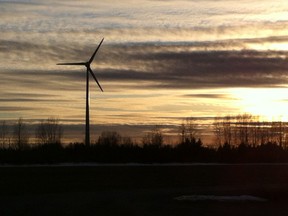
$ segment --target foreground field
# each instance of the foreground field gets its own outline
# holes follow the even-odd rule
[[[287,203],[288,199],[288,165],[283,164],[273,165],[256,165],[165,165],[143,166],[139,165],[129,166],[75,166],[7,167],[0,167],[0,216],[33,215],[57,215],[61,216],[84,215],[126,215],[144,215],[231,215],[287,215],[288,209]],[[225,196],[252,195],[267,199],[267,202],[228,202],[206,201],[193,202],[176,200],[175,198],[184,195],[218,195]]]

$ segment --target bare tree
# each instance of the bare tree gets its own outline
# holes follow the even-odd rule
[[[186,118],[186,120],[182,122],[182,123],[179,128],[181,139],[181,143],[194,143],[198,137],[199,140],[199,126],[194,118]]]
[[[151,133],[149,132],[145,134],[142,138],[142,143],[145,147],[145,144],[147,146],[152,144]]]
[[[180,139],[181,139],[180,143],[184,143],[186,138],[186,127],[184,121],[183,121],[179,127]]]
[[[134,144],[133,140],[131,139],[133,138],[126,136],[128,137],[122,137],[122,145],[129,146],[133,146]]]
[[[287,122],[283,122],[284,126],[283,133],[283,143],[282,147],[285,149],[287,149],[288,139],[287,135],[288,137],[288,123]]]
[[[0,133],[0,143],[2,148],[6,147],[8,140],[8,127],[6,123],[6,121],[2,121]]]
[[[152,144],[153,144],[160,147],[163,143],[164,142],[163,135],[161,131],[157,126],[152,132],[152,138],[151,136],[152,140],[151,139]]]
[[[259,116],[253,116],[253,122],[251,124],[250,128],[251,142],[252,146],[256,147],[255,146],[260,144],[260,136],[261,126],[261,122],[259,120]]]
[[[61,143],[61,142],[63,131],[62,127],[59,122],[59,119],[50,117],[52,118],[49,118],[45,121],[42,120],[41,122],[36,129],[36,138],[37,138],[39,143],[42,144],[50,144]]]
[[[251,127],[252,119],[253,121],[253,116],[250,114],[241,114],[243,115],[238,115],[236,118],[236,122],[238,133],[238,139],[240,143],[238,144],[250,144],[250,137],[251,139],[250,133],[251,131],[249,127]]]
[[[45,144],[47,141],[48,140],[46,130],[46,126],[44,120],[42,120],[40,124],[36,127],[36,131],[35,132],[36,138],[39,144]]]
[[[268,143],[273,143],[277,144],[281,147],[285,147],[288,142],[287,135],[287,122],[277,121],[272,122],[264,121],[260,121],[258,116],[253,116],[250,114],[241,114],[234,117],[229,116],[229,115],[222,118],[216,117],[213,124],[215,138],[216,144],[220,145],[224,143],[228,144],[233,143],[234,145],[238,145],[242,144],[255,146]]]
[[[101,145],[110,146],[116,146],[121,144],[122,139],[121,135],[117,132],[113,131],[105,131],[103,132],[102,132],[98,139],[98,140],[97,144]]]
[[[46,123],[47,127],[48,143],[61,143],[61,140],[63,132],[62,127],[59,122],[59,119],[55,118],[48,118]]]
[[[223,130],[221,121],[221,117],[215,117],[214,120],[213,126],[213,130],[215,137],[215,144],[219,146],[222,144],[222,140]]]
[[[18,149],[22,149],[28,146],[29,139],[29,135],[28,131],[27,126],[23,120],[22,118],[19,118],[14,127],[14,138],[15,144]]]
[[[285,140],[286,125],[285,123],[281,121],[276,121],[278,122],[272,122],[271,129],[271,130],[273,134],[272,142],[278,143],[280,147],[281,146],[282,147]]]
[[[199,138],[199,129],[198,131],[199,125],[195,122],[197,121],[193,118],[187,118],[186,121],[186,127],[187,135],[188,135],[187,137],[189,141],[189,142],[193,142],[197,139],[195,138]]]
[[[163,135],[160,129],[156,126],[152,131],[147,133],[142,139],[142,141],[143,145],[150,146],[155,146],[159,147],[163,145],[164,141]]]
[[[225,116],[223,120],[223,130],[224,144],[226,144],[231,145],[232,137],[232,124],[231,119],[232,119],[230,115],[226,116]]]

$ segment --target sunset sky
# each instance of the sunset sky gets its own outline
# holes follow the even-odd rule
[[[104,90],[100,92],[95,82],[90,81],[91,99],[90,118],[92,126],[92,140],[96,138],[102,130],[118,130],[121,134],[138,138],[156,125],[160,125],[166,135],[177,134],[177,127],[185,117],[193,117],[205,124],[216,116],[232,115],[242,113],[250,113],[271,120],[275,119],[288,120],[288,12],[288,0],[185,0],[181,1],[171,0],[107,0],[103,1],[93,0],[78,1],[74,0],[20,0],[6,1],[0,0],[0,120],[15,120],[21,117],[33,124],[50,117],[58,117],[66,128],[65,136],[72,140],[84,141],[85,107],[85,68],[76,66],[57,66],[58,62],[78,62],[87,61],[103,37],[105,39],[93,63],[92,67]]]

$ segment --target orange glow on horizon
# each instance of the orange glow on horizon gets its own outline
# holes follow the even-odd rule
[[[261,88],[257,89],[247,88],[238,88],[236,89],[231,89],[231,93],[234,97],[238,99],[237,104],[243,111],[249,113],[253,115],[257,115],[262,116],[263,120],[276,121],[280,120],[283,121],[288,121],[288,100],[286,99],[288,96],[288,89],[284,88],[278,88],[274,89],[268,88]],[[284,96],[287,95],[287,97]]]

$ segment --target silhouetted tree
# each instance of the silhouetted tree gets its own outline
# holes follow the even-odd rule
[[[261,122],[259,120],[259,116],[253,116],[253,122],[251,128],[250,126],[251,142],[252,146],[254,147],[260,144],[260,136],[261,126]]]
[[[278,122],[272,122],[271,128],[272,134],[273,132],[273,137],[271,141],[274,142],[278,143],[281,148],[283,145],[284,140],[285,142],[286,127],[286,123],[285,123],[281,121],[276,121]]]
[[[232,128],[233,130],[232,123],[233,125],[232,121],[232,117],[229,115],[227,116],[225,116],[223,120],[223,133],[224,143],[230,145],[231,145],[232,139]]]
[[[152,136],[151,139],[152,137],[151,143],[155,145],[160,147],[161,146],[162,146],[164,141],[162,133],[160,129],[159,128],[155,128],[152,132]]]
[[[123,137],[122,140],[122,145],[129,146],[133,146],[134,144],[133,139],[132,141],[131,137]]]
[[[252,115],[250,114],[241,114],[236,116],[236,123],[238,127],[237,126],[238,132],[239,141],[240,143],[238,144],[250,144],[250,136],[249,132],[250,132],[249,128],[250,124],[252,121]]]
[[[0,130],[0,143],[2,148],[6,147],[6,146],[8,142],[8,127],[6,123],[6,121],[2,121],[1,127]]]
[[[29,135],[28,131],[27,126],[24,122],[22,118],[19,118],[15,125],[14,126],[14,140],[16,147],[16,148],[21,149],[28,147]]]
[[[59,122],[59,119],[53,118],[49,118],[45,121],[41,121],[41,122],[36,129],[36,138],[37,138],[39,143],[42,144],[48,144],[57,143],[61,143],[61,139],[62,137],[63,131],[62,127]]]
[[[215,139],[215,143],[218,147],[219,146],[222,144],[223,134],[223,128],[222,126],[221,117],[216,117],[214,118],[213,129]]]
[[[156,126],[152,131],[147,133],[142,139],[142,143],[144,146],[148,146],[161,147],[163,145],[164,141],[162,133],[160,129]]]
[[[180,128],[181,142],[182,143],[189,143],[196,142],[194,141],[198,138],[199,140],[199,126],[194,118],[186,118],[186,120],[181,123],[179,130]]]
[[[180,138],[181,139],[180,143],[184,143],[185,142],[186,134],[186,127],[184,121],[183,121],[180,126],[179,128]]]
[[[286,138],[287,136],[287,123],[279,121],[275,122],[271,122],[259,121],[259,116],[253,116],[249,114],[240,114],[242,115],[219,117],[215,118],[213,125],[213,130],[215,137],[215,142],[218,146],[221,145],[226,144],[234,146],[239,146],[240,144],[251,145],[254,147],[270,142],[271,143],[276,143],[280,146],[286,145],[288,141]]]
[[[122,139],[121,135],[117,132],[113,131],[106,131],[102,132],[98,139],[97,144],[99,145],[112,146],[116,146],[121,144]]]

